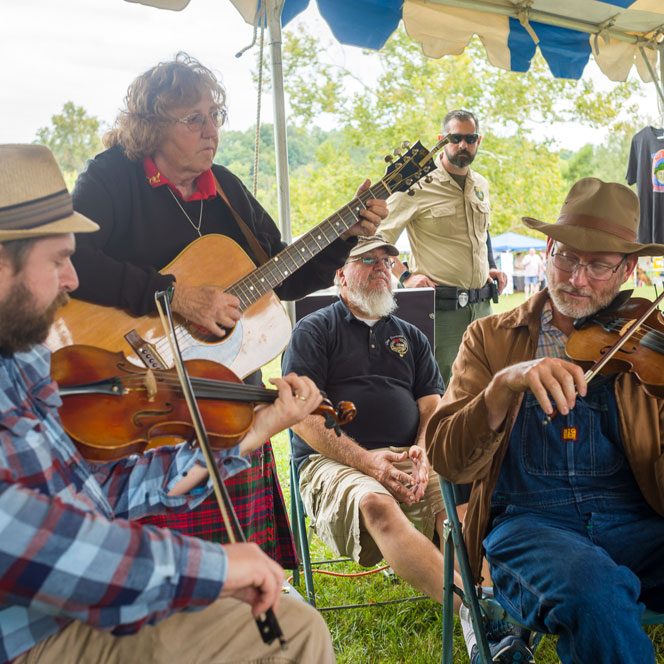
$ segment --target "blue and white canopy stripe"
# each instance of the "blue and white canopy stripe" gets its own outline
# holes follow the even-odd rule
[[[416,0],[317,0],[319,10],[340,43],[379,50],[403,19],[408,35],[420,44],[425,55],[435,58],[450,54],[460,54],[475,33],[482,41],[491,63],[504,69],[522,72],[527,71],[538,47],[555,77],[579,79],[592,53],[599,67],[609,79],[624,81],[634,65],[643,81],[653,80],[639,50],[641,46],[655,71],[657,67],[657,48],[664,47],[664,0]],[[286,24],[307,7],[311,0],[285,0],[282,15],[282,25]],[[231,0],[248,22],[252,22],[259,4],[256,0]]]

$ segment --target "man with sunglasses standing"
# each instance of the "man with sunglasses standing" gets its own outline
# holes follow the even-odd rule
[[[443,131],[450,139],[440,157],[440,162],[431,182],[421,182],[422,189],[416,188],[414,197],[403,193],[393,194],[388,200],[389,215],[380,228],[387,241],[395,242],[403,230],[407,231],[412,251],[411,264],[408,270],[398,261],[394,272],[404,287],[436,287],[435,356],[444,379],[447,383],[451,375],[451,368],[464,332],[470,322],[491,313],[490,301],[505,287],[506,275],[495,267],[488,232],[490,216],[489,185],[485,178],[470,168],[481,142],[478,119],[470,111],[452,110],[443,119]],[[498,281],[497,290],[492,283]]]
[[[664,245],[638,243],[639,203],[635,192],[623,185],[586,177],[572,185],[555,224],[524,217],[524,224],[547,235],[546,265],[547,287],[514,310],[471,323],[455,362],[452,380],[427,429],[427,451],[434,468],[454,482],[473,482],[473,497],[464,522],[464,534],[473,576],[479,581],[483,555],[489,561],[496,599],[513,619],[530,629],[558,636],[557,651],[562,664],[589,663],[655,664],[652,644],[640,625],[645,607],[664,612],[664,399],[650,395],[632,372],[600,374],[588,382],[582,368],[566,358],[566,344],[577,326],[606,308],[605,317],[622,334],[638,316],[620,310],[619,291],[633,273],[639,256],[664,255]],[[662,358],[661,332],[648,324],[629,340],[629,354]],[[606,349],[604,342],[597,349],[597,360]]]
[[[283,373],[299,370],[325,392],[331,401],[350,400],[357,406],[357,417],[344,427],[340,438],[324,426],[320,417],[309,417],[294,429],[293,447],[300,474],[300,489],[307,513],[311,516],[317,533],[336,554],[351,557],[362,566],[372,566],[384,558],[398,575],[437,601],[442,602],[443,555],[431,540],[436,530],[440,533],[445,515],[437,476],[432,474],[422,445],[426,422],[439,402],[444,386],[428,341],[419,329],[391,314],[396,306],[391,286],[391,269],[399,250],[378,236],[360,239],[344,266],[336,272],[339,300],[301,319],[295,328],[283,360]]]

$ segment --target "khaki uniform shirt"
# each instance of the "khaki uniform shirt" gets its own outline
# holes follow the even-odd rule
[[[412,248],[411,272],[425,275],[438,283],[463,288],[480,288],[485,285],[489,276],[488,253],[486,244],[490,213],[488,180],[469,168],[464,192],[439,162],[438,168],[431,173],[433,180],[430,184],[421,179],[422,190],[416,184],[413,188],[414,196],[399,192],[389,197],[387,201],[389,216],[381,223],[380,231],[389,242],[394,243],[405,228]]]

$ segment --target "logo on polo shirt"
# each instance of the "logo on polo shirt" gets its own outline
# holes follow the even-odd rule
[[[401,335],[397,335],[389,338],[386,343],[391,351],[397,354],[402,358],[407,354],[409,350],[408,343],[405,337]]]

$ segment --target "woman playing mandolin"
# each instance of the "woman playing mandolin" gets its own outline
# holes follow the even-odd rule
[[[75,297],[127,311],[135,317],[155,314],[154,292],[173,287],[172,309],[189,325],[188,332],[204,331],[213,339],[228,337],[230,345],[242,337],[237,331],[229,332],[240,322],[245,303],[219,286],[220,280],[209,274],[213,267],[222,275],[233,272],[243,259],[253,267],[262,260],[261,252],[272,258],[285,248],[275,223],[234,174],[213,162],[226,112],[225,91],[210,70],[182,52],[173,61],[161,63],[139,76],[129,87],[125,108],[118,117],[114,128],[104,137],[108,149],[95,157],[77,182],[73,196],[75,209],[97,222],[101,230],[93,237],[81,239],[73,260],[81,281]],[[294,552],[274,465],[270,442],[251,456],[252,467],[227,483],[246,534],[286,568],[295,565]],[[334,272],[344,261],[354,243],[352,236],[373,234],[387,210],[384,201],[366,197],[351,225],[337,238],[327,238],[329,246],[322,242],[320,252],[274,289],[281,299],[295,299],[332,284]],[[211,539],[224,538],[214,502],[210,500],[192,512],[174,517],[160,517],[157,523]],[[226,237],[225,247],[195,264],[189,274],[163,268],[193,241],[212,233]],[[236,220],[239,216],[259,246],[252,245]],[[266,324],[252,336],[270,337],[270,325]],[[121,342],[132,326],[117,331]],[[250,358],[254,350],[249,346],[244,355]],[[261,379],[255,375],[247,380],[256,383]],[[116,326],[100,324],[100,328]]]

